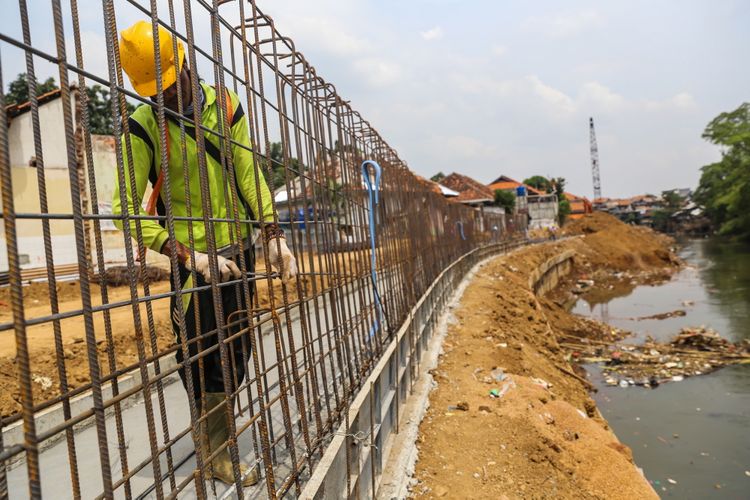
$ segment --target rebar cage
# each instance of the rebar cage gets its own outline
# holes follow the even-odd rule
[[[352,401],[398,327],[440,272],[470,250],[522,237],[526,220],[447,202],[436,185],[413,174],[377,131],[324,79],[253,1],[105,0],[94,5],[73,0],[30,5],[20,0],[15,11],[8,6],[0,33],[0,174],[4,244],[0,270],[0,373],[2,413],[0,497],[128,498],[229,495],[272,498],[299,495]],[[235,140],[227,115],[210,127],[199,113],[188,115],[181,98],[176,111],[165,106],[161,64],[156,64],[157,95],[150,99],[135,94],[122,70],[118,41],[121,31],[139,19],[151,24],[156,60],[160,61],[159,26],[171,35],[174,54],[182,43],[193,97],[209,82],[223,110],[230,90],[238,96],[249,131],[250,146]],[[145,248],[142,226],[156,220],[174,242],[178,225],[189,228],[185,244],[195,259],[195,232],[202,230],[213,276],[218,270],[216,229],[223,224],[238,252],[241,278],[195,286],[182,282],[177,255],[167,258]],[[249,226],[262,233],[271,221],[251,215],[240,218],[235,159],[238,148],[252,153],[256,195],[260,197],[264,178],[270,191],[275,223],[282,226],[300,272],[285,284],[266,256],[277,240],[240,238]],[[135,185],[132,108],[148,105],[159,130],[152,144],[157,171],[165,172],[158,215],[147,214],[138,195],[130,204],[123,193]],[[201,426],[209,418],[205,403],[180,385],[180,371],[203,384],[204,358],[219,350],[222,381],[232,389],[213,411],[226,413],[230,436],[217,451],[201,447]],[[187,339],[185,301],[202,293],[210,295],[217,328]],[[226,449],[231,457],[234,485],[208,480],[212,460]],[[210,182],[207,148],[217,148],[221,166],[222,201],[218,203]],[[261,468],[260,484],[243,489],[240,463]],[[27,100],[10,102],[13,77],[23,72]],[[233,314],[223,315],[222,298],[228,291],[246,306]],[[366,159],[382,166],[382,183],[369,189],[375,178],[361,170]],[[179,126],[180,143],[168,147],[167,123]],[[55,88],[42,92],[37,75],[54,75]],[[119,193],[122,213],[112,214],[114,193]],[[184,182],[174,183],[168,169],[180,169]],[[187,154],[194,140],[196,155]]]

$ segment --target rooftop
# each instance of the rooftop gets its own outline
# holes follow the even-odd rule
[[[478,181],[467,176],[460,174],[454,172],[441,180],[440,184],[454,191],[458,192],[458,196],[452,199],[461,202],[494,201],[494,191]]]
[[[547,194],[531,186],[524,184],[506,176],[502,175],[490,183],[489,187],[493,192],[496,190],[509,190],[514,189],[520,186],[525,186],[530,194],[542,195]]]

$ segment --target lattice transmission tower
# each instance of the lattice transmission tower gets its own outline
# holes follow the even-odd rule
[[[594,195],[594,200],[601,198],[601,185],[598,150],[594,125],[593,117],[590,117],[590,144],[591,160]]]

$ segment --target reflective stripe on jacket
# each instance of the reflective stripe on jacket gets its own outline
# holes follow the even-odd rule
[[[229,91],[234,114],[231,129],[233,162],[238,192],[239,205],[238,210],[240,219],[247,219],[244,203],[248,205],[252,214],[250,218],[267,221],[273,221],[272,197],[262,172],[255,170],[247,122],[238,95]],[[158,125],[151,106],[143,104],[129,118],[129,127],[135,188],[138,200],[142,201],[148,182],[154,182],[161,167]],[[205,132],[208,186],[213,219],[234,219],[234,208],[232,203],[230,179],[219,161],[220,142],[217,134]],[[185,192],[185,181],[180,136],[180,125],[168,118],[169,149],[169,176],[173,216],[188,216]],[[185,123],[186,168],[189,177],[191,218],[201,218],[203,214],[195,136],[193,124]],[[206,228],[202,221],[189,221],[174,220],[175,239],[189,246],[188,225],[192,224],[195,251],[207,251]],[[202,126],[218,131],[219,105],[214,88],[201,82],[205,98],[202,113]],[[158,252],[169,235],[163,224],[152,220],[140,220],[144,245]],[[134,207],[133,190],[130,181],[130,165],[124,136],[122,146],[128,214],[147,215],[142,206]],[[214,221],[214,231],[217,248],[230,244],[230,225],[234,231],[234,223]],[[122,214],[119,184],[115,171],[115,186],[112,203],[112,212],[116,215]],[[248,224],[242,224],[242,238],[248,237]],[[131,236],[136,236],[135,221],[130,220]],[[123,220],[114,219],[115,225],[122,230]],[[161,199],[158,205],[159,213],[165,213]],[[256,174],[260,190],[260,197],[256,185]],[[161,190],[164,198],[167,185]],[[234,234],[234,243],[239,239]],[[227,203],[225,193],[230,197]]]

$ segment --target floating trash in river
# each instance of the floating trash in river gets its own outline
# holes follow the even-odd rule
[[[606,385],[618,385],[623,388],[632,385],[654,388],[665,382],[679,382],[688,377],[706,374],[728,365],[740,363],[750,363],[750,338],[737,343],[733,343],[721,337],[715,331],[702,327],[684,328],[667,344],[656,342],[649,336],[642,345],[633,345],[603,342],[562,343],[560,344],[576,353],[574,360],[583,363],[604,363],[603,372]]]

